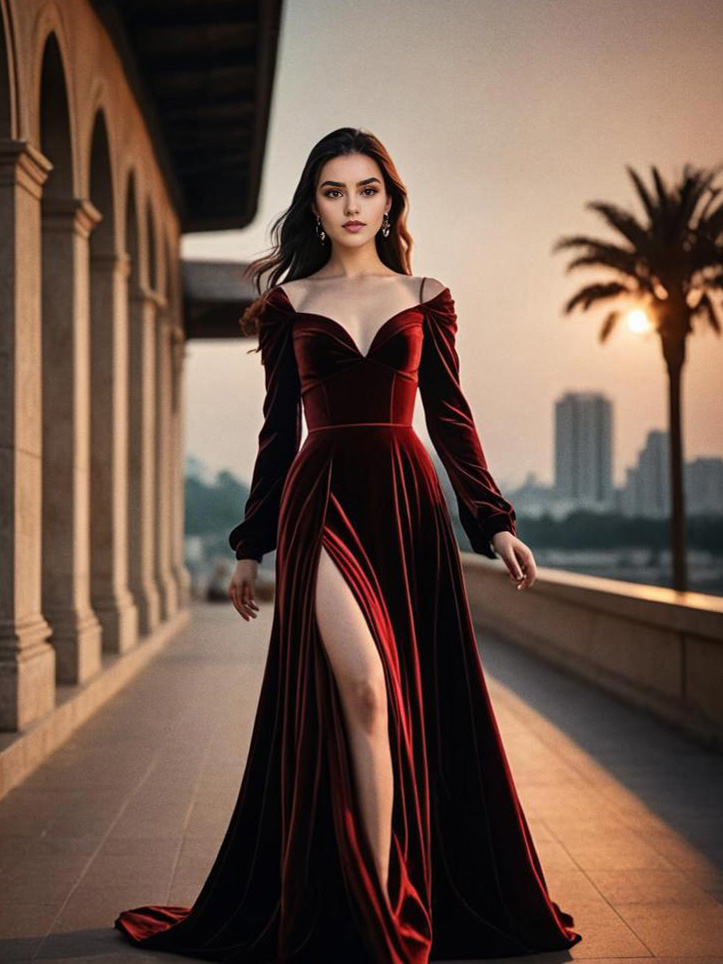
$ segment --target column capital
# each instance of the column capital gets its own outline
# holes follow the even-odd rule
[[[16,185],[21,187],[34,197],[40,199],[42,192],[42,188],[53,168],[51,161],[39,150],[26,140],[4,139],[0,138],[0,185]]]
[[[50,197],[42,197],[41,206],[44,227],[46,230],[64,232],[71,230],[83,239],[87,239],[93,230],[102,219],[102,213],[86,198],[64,197]]]

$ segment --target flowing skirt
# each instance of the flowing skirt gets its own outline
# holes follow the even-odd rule
[[[122,912],[115,925],[138,945],[210,959],[265,964],[272,962],[422,964],[428,961],[516,956],[567,948],[581,939],[571,928],[574,919],[551,901],[525,816],[519,802],[485,683],[452,524],[433,463],[411,425],[368,425],[312,429],[292,465],[283,488],[276,559],[276,595],[269,648],[246,768],[228,830],[206,881],[193,907],[149,905]],[[380,884],[355,793],[352,758],[338,689],[315,618],[315,584],[322,545],[345,578],[373,636],[384,669],[394,790],[388,893]]]

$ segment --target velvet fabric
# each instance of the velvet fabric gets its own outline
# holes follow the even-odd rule
[[[418,388],[429,434],[454,486],[462,523],[475,551],[495,559],[490,537],[502,530],[515,531],[515,509],[501,494],[488,469],[473,417],[460,385],[455,304],[449,288],[385,320],[364,355],[344,326],[327,316],[295,311],[281,286],[269,293],[260,322],[260,343],[267,388],[257,457],[244,519],[228,536],[237,558],[258,558],[276,548],[276,591],[269,648],[246,767],[229,827],[203,888],[192,907],[148,905],[121,912],[115,925],[139,946],[217,960],[292,964],[425,964],[429,961],[521,956],[571,947],[581,939],[569,914],[550,898],[540,862],[514,784],[485,683],[452,524],[433,463],[411,423]],[[315,580],[322,545],[343,574],[369,626],[383,664],[387,690],[394,790],[388,893],[380,884],[355,794],[352,760],[339,694],[314,615]],[[300,446],[302,406],[309,432]]]

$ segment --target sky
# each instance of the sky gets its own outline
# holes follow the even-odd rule
[[[409,192],[413,274],[433,276],[450,287],[457,309],[461,383],[472,409],[491,472],[503,490],[521,484],[532,472],[543,484],[554,481],[554,401],[567,391],[602,391],[613,403],[614,481],[620,485],[651,429],[667,429],[667,377],[657,335],[634,335],[621,326],[603,346],[597,338],[606,306],[564,316],[563,305],[584,283],[611,277],[598,270],[565,272],[571,253],[551,253],[556,239],[578,233],[621,242],[587,203],[601,199],[643,214],[626,165],[634,167],[649,185],[653,163],[670,184],[678,179],[685,163],[707,168],[723,162],[721,43],[723,39],[723,2],[711,0],[380,0],[285,0],[264,172],[257,217],[245,231],[185,235],[182,257],[248,262],[268,249],[270,223],[288,206],[308,153],[321,137],[340,126],[359,126],[374,132],[388,148]],[[186,358],[186,450],[215,472],[226,468],[249,481],[262,419],[263,373],[258,354],[245,354],[255,340],[190,341]],[[701,324],[689,340],[683,379],[684,458],[723,454],[723,339]],[[414,425],[426,442],[422,406],[418,396]]]

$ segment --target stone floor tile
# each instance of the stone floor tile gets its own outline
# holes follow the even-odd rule
[[[617,912],[656,956],[676,955],[691,959],[704,955],[713,956],[718,955],[723,962],[723,906],[712,907],[699,905],[669,904],[631,904],[616,904]]]
[[[657,870],[648,868],[636,870],[616,870],[590,869],[587,873],[592,882],[613,906],[622,903],[662,903],[716,905],[715,899],[701,887],[692,882],[686,874],[678,870]]]

